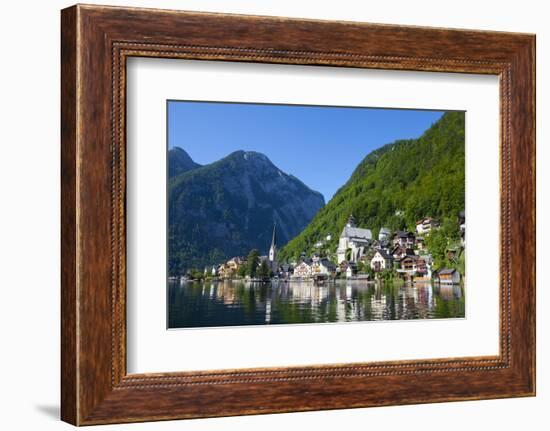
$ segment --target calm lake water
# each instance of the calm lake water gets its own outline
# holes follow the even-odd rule
[[[181,328],[272,324],[344,322],[442,318],[461,318],[465,316],[464,288],[458,285],[452,286],[434,286],[429,283],[397,286],[390,283],[340,280],[320,286],[309,282],[293,282],[287,283],[275,281],[268,283],[234,281],[170,283],[168,293],[168,328]]]

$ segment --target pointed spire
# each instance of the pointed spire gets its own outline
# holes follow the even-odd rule
[[[277,246],[276,248],[276,222],[274,222],[272,238],[272,242],[269,250],[269,254],[268,258],[271,263],[273,270],[276,265]]]
[[[347,222],[346,226],[351,227],[356,227],[356,222],[354,217],[353,214],[350,214],[350,215]]]
[[[272,236],[272,241],[271,246],[272,248],[276,246],[276,221],[274,221],[273,231]]]

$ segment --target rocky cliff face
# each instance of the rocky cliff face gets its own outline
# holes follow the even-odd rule
[[[170,178],[169,185],[169,273],[174,274],[181,273],[192,267],[201,268],[218,263],[233,256],[245,255],[254,247],[265,255],[270,246],[273,223],[277,223],[277,246],[281,247],[302,231],[324,205],[323,195],[309,188],[298,179],[281,171],[262,153],[238,151],[214,163],[193,169]]]

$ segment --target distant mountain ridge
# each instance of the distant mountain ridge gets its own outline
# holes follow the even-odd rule
[[[174,147],[169,150],[168,157],[168,177],[171,178],[182,173],[192,170],[196,168],[201,167],[201,165],[193,161],[192,159],[186,151],[179,147]]]
[[[463,112],[447,112],[418,139],[401,140],[383,146],[368,154],[355,169],[350,178],[318,213],[309,225],[280,251],[280,259],[296,259],[304,251],[307,255],[317,250],[315,244],[330,235],[332,239],[324,246],[330,250],[335,250],[339,236],[348,218],[352,213],[360,227],[370,228],[376,238],[381,227],[386,227],[394,231],[404,229],[415,230],[415,222],[426,216],[456,221],[457,214],[465,208],[465,116]]]
[[[233,256],[245,255],[255,247],[264,255],[270,246],[273,227],[273,222],[277,223],[278,248],[300,233],[324,204],[324,198],[320,193],[312,190],[297,178],[285,173],[273,164],[265,154],[240,150],[232,153],[218,161],[202,166],[197,164],[185,153],[192,163],[181,163],[185,158],[180,154],[173,158],[169,155],[169,164],[175,159],[177,164],[173,171],[171,165],[168,172],[180,171],[169,178],[168,189],[169,239],[169,274],[180,274],[191,268],[201,268],[220,263]]]

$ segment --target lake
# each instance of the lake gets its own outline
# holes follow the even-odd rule
[[[321,285],[317,285],[312,282],[294,282],[272,281],[267,283],[228,280],[218,281],[168,283],[168,328],[211,327],[274,324],[293,324],[421,319],[460,318],[465,316],[464,287],[459,285],[443,286],[435,286],[429,283],[402,285],[397,285],[390,282],[369,282],[357,280],[338,280]]]

